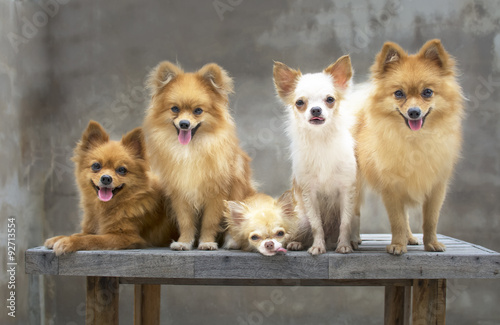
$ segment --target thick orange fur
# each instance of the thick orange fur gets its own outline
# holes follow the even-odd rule
[[[295,208],[296,204],[293,195],[291,191],[287,191],[280,198],[276,200],[266,194],[258,193],[249,197],[243,201],[231,201],[227,202],[228,207],[225,217],[229,233],[235,242],[225,247],[231,249],[241,249],[247,251],[257,251],[267,256],[275,255],[280,249],[284,249],[287,245],[296,235],[298,229],[299,221]]]
[[[437,240],[436,231],[439,216],[453,169],[459,157],[462,139],[461,124],[463,116],[463,96],[456,78],[455,62],[445,50],[439,40],[431,40],[426,43],[417,54],[409,55],[396,44],[389,42],[384,44],[372,67],[371,90],[364,93],[369,96],[358,113],[358,122],[354,131],[357,142],[357,157],[359,168],[358,189],[365,181],[381,195],[390,219],[392,234],[392,243],[386,248],[389,253],[399,255],[407,251],[406,244],[418,244],[417,239],[413,236],[409,226],[407,208],[418,204],[423,206],[423,228],[425,249],[429,251],[445,251],[445,246]],[[423,114],[428,114],[421,129],[414,131],[407,125],[402,115],[408,114],[408,108],[419,107]],[[422,95],[425,88],[433,89],[433,94],[429,99]],[[398,89],[404,92],[404,99],[396,98],[395,93]],[[362,196],[360,191],[356,208],[358,216]]]
[[[53,248],[57,255],[82,250],[108,250],[142,248],[149,246],[166,246],[177,238],[177,231],[168,202],[156,177],[151,174],[149,165],[146,157],[144,137],[141,128],[136,128],[124,136],[121,141],[110,141],[107,133],[97,122],[91,121],[82,136],[74,151],[75,175],[80,193],[80,203],[84,214],[81,224],[82,232],[67,236],[59,236],[48,239],[44,245],[48,248]],[[110,175],[113,179],[113,187],[123,185],[122,189],[117,192],[109,201],[103,202],[98,198],[94,184],[98,184],[102,175]],[[126,175],[121,175],[115,170],[123,165],[127,170]],[[96,172],[90,167],[97,162],[102,165],[102,169]]]
[[[224,208],[224,200],[242,200],[255,193],[251,180],[250,158],[240,147],[236,132],[235,125],[228,108],[228,94],[234,90],[232,80],[222,68],[213,63],[206,65],[194,73],[186,73],[178,66],[169,62],[161,62],[150,74],[149,87],[152,93],[152,98],[144,123],[147,145],[151,158],[152,167],[159,175],[164,188],[171,198],[180,232],[180,239],[171,245],[172,250],[188,250],[192,248],[199,228],[199,249],[208,250],[217,249],[216,236],[220,231]],[[192,127],[197,126],[194,134],[188,144],[182,144],[178,133],[181,121],[188,121]],[[194,114],[197,108],[202,110],[200,114]],[[177,108],[175,113],[173,107]]]

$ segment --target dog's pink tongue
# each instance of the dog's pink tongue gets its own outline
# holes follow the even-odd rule
[[[179,142],[183,145],[187,145],[191,140],[191,130],[180,130],[179,133],[178,138]]]
[[[422,123],[423,123],[422,119],[417,119],[419,120],[408,120],[409,125],[411,129],[411,130],[415,131],[420,129],[422,127]]]
[[[287,251],[285,248],[281,247],[282,248],[278,248],[276,251],[279,253],[286,253]]]
[[[105,202],[109,201],[113,197],[113,193],[111,188],[101,187],[98,192],[98,196],[101,201]]]

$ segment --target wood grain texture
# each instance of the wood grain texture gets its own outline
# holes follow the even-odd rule
[[[409,313],[405,313],[411,305],[411,300],[407,299],[406,290],[411,290],[411,287],[399,286],[394,286],[390,285],[385,287],[384,321],[384,325],[404,325],[409,323]]]
[[[119,283],[118,278],[106,277],[87,277],[87,288],[86,311],[86,325],[119,325]]]
[[[27,250],[25,256],[25,272],[28,274],[35,274],[33,275],[42,274],[55,275],[59,274],[58,267],[58,257],[56,257],[52,250],[48,250],[42,247],[38,247]]]
[[[401,256],[394,256],[386,253],[385,246],[390,243],[391,235],[381,234],[379,235],[363,235],[363,243],[358,251],[345,255],[331,252],[315,257],[304,251],[269,257],[254,253],[222,250],[214,251],[200,251],[196,250],[185,252],[172,251],[166,248],[155,248],[138,250],[104,251],[82,251],[58,257],[50,250],[43,248],[30,249],[26,251],[26,272],[32,274],[51,274],[81,276],[106,276],[126,278],[189,279],[195,280],[214,279],[269,280],[367,280],[388,280],[458,278],[500,278],[500,254],[480,246],[468,243],[449,237],[438,235],[439,240],[447,245],[447,251],[440,253],[424,251],[423,245],[409,246],[409,252]],[[417,235],[421,241],[422,236]]]
[[[446,280],[442,279],[433,279],[429,280],[425,279],[414,279],[413,292],[412,325],[445,325],[446,303]]]
[[[153,284],[136,284],[134,288],[134,325],[160,325],[160,316],[161,294],[161,286]]]

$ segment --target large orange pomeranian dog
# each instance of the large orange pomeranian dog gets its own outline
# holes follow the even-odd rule
[[[218,64],[211,63],[192,73],[186,73],[178,66],[169,62],[161,62],[150,74],[149,84],[152,94],[151,102],[146,114],[144,125],[146,140],[153,168],[159,175],[165,189],[171,198],[181,237],[169,247],[175,250],[190,250],[195,242],[195,237],[199,232],[198,249],[205,250],[214,250],[218,248],[216,238],[221,229],[221,223],[225,207],[224,200],[242,200],[255,193],[251,180],[250,158],[239,146],[235,125],[228,108],[228,96],[233,90],[233,81]]]
[[[399,255],[407,251],[407,244],[419,244],[410,229],[407,208],[420,204],[423,208],[423,238],[425,251],[445,251],[445,246],[437,240],[436,231],[439,216],[453,169],[459,157],[462,139],[461,124],[463,116],[463,96],[456,78],[455,62],[445,50],[439,40],[431,40],[426,43],[417,54],[409,55],[396,43],[386,42],[371,68],[372,74],[371,84],[367,87],[361,87],[353,96],[368,96],[359,113],[355,135],[357,142],[357,155],[360,180],[365,181],[381,194],[390,220],[392,235],[392,243],[386,247],[389,254]],[[359,216],[360,197],[358,201],[357,212]]]
[[[75,174],[80,193],[80,203],[84,213],[81,225],[82,232],[68,236],[56,236],[45,241],[45,246],[54,250],[57,255],[82,250],[108,250],[141,248],[149,246],[166,246],[177,238],[177,230],[169,209],[169,205],[157,180],[150,172],[150,168],[146,157],[144,137],[141,128],[137,128],[124,135],[120,142],[110,141],[107,133],[97,122],[91,121],[74,151]]]

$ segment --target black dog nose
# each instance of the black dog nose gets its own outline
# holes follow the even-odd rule
[[[420,108],[416,107],[412,107],[408,109],[408,116],[413,119],[417,119],[420,118],[421,114],[421,112]]]
[[[188,129],[190,125],[190,122],[187,120],[181,120],[179,123],[179,127],[182,129]]]
[[[274,242],[272,241],[267,241],[265,244],[265,248],[268,249],[273,249],[274,247]]]
[[[319,107],[313,107],[312,109],[311,107],[311,112],[312,116],[317,117],[319,117],[321,115],[322,111],[323,110]]]
[[[100,182],[104,185],[108,185],[112,183],[112,177],[108,175],[102,175],[100,179]]]

